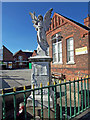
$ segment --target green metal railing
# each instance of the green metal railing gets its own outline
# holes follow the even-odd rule
[[[54,111],[54,119],[57,119],[57,111],[58,113],[57,108],[57,86],[59,89],[59,100],[60,98],[59,107],[59,111],[60,113],[59,118],[62,119],[67,119],[68,116],[70,120],[72,118],[74,117],[89,108],[90,108],[90,103],[89,88],[90,78],[88,77],[81,79],[83,78],[79,79],[78,77],[76,81],[75,78],[72,82],[71,80],[67,82],[66,81],[65,79],[64,82],[58,81],[60,82],[56,84],[56,82],[54,82],[53,86],[52,84],[51,86],[49,82],[48,81],[47,86],[43,87],[42,83],[40,84],[40,88],[34,88],[34,84],[32,87],[32,89],[26,89],[25,85],[22,91],[16,91],[16,88],[13,88],[13,92],[8,93],[4,93],[4,90],[2,90],[2,94],[0,94],[0,97],[1,95],[3,99],[2,104],[2,119],[5,120],[7,116],[5,115],[7,115],[6,111],[5,107],[6,109],[5,99],[6,97],[11,95],[13,96],[14,114],[14,120],[18,119],[17,118],[16,107],[16,98],[17,94],[18,94],[22,93],[23,95],[24,101],[23,99],[24,103],[24,116],[25,120],[27,120],[27,116],[26,101],[27,100],[26,97],[26,93],[28,92],[32,93],[33,99],[32,97],[33,107],[33,117],[35,120],[35,114],[36,116],[35,109],[35,94],[36,96],[35,92],[39,90],[40,92],[41,100],[40,98],[41,104],[41,116],[40,116],[42,120],[44,118],[43,105],[43,93],[44,89],[48,89],[48,94],[47,92],[48,100],[48,119],[52,118],[51,117],[51,113],[50,115],[51,111],[50,102],[50,89],[53,88],[54,88],[54,109],[53,107]],[[74,95],[74,110],[72,107],[72,91]],[[68,94],[69,100],[69,110],[67,110],[68,108],[67,103],[68,105],[67,96],[67,91],[69,91],[69,96]],[[63,100],[62,102],[63,98],[63,94],[62,96],[63,91],[64,90],[65,101],[65,105],[63,106]],[[78,104],[76,107],[76,92],[77,94]],[[64,107],[65,112],[64,110],[65,115],[64,113],[63,115],[63,107]],[[80,92],[81,90],[81,94]],[[81,99],[80,97],[81,95]],[[81,102],[81,106],[80,104]]]

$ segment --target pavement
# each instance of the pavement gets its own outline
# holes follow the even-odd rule
[[[31,70],[29,69],[18,69],[16,70],[0,70],[0,89],[4,88],[8,88],[12,87],[10,88],[15,87],[20,87],[26,85],[24,86],[32,84],[31,83]]]

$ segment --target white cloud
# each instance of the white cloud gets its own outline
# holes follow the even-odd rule
[[[33,52],[33,50],[29,50],[25,49],[27,50],[21,50],[24,52]]]

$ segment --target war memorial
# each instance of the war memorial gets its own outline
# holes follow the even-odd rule
[[[44,84],[42,85],[47,85],[47,82],[51,82],[51,70],[50,63],[52,60],[53,59],[49,56],[48,55],[48,48],[49,46],[46,39],[46,32],[49,28],[49,26],[51,22],[51,13],[53,9],[51,9],[45,14],[44,19],[43,21],[43,16],[41,15],[38,16],[38,19],[35,15],[35,11],[34,13],[30,13],[30,14],[32,18],[33,25],[35,28],[37,32],[37,43],[38,41],[37,55],[33,57],[30,57],[30,61],[32,62],[32,84],[34,84],[36,88],[37,87],[41,87],[39,86],[41,82],[42,83]]]

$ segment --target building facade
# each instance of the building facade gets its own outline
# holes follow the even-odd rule
[[[52,18],[50,27],[46,34],[47,34],[47,39],[49,46],[49,57],[50,55],[53,59],[53,61],[51,63],[51,71],[57,73],[62,73],[66,78],[68,80],[73,78],[82,77],[85,75],[89,75],[90,73],[90,16],[86,16],[88,17],[84,19],[84,25],[81,24],[60,14],[56,13],[55,12]]]
[[[29,60],[28,59],[31,55],[32,57],[32,52],[24,52],[21,50],[20,50],[13,55],[14,61],[14,68],[28,68],[29,66]]]
[[[2,48],[1,50],[0,48],[0,68],[3,69],[12,69],[13,67],[13,53],[3,45]]]

